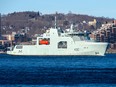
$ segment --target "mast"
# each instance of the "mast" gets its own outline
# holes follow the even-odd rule
[[[55,30],[56,28],[56,15],[55,17]]]
[[[70,32],[73,33],[73,24],[71,24],[70,28]]]

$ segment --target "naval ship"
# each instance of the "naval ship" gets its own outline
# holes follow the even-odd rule
[[[14,55],[26,55],[43,56],[70,56],[85,55],[100,56],[104,56],[107,48],[108,43],[100,42],[95,42],[87,39],[85,33],[79,32],[75,32],[73,28],[73,26],[71,26],[67,32],[64,32],[59,29],[58,30],[55,26],[55,28],[51,28],[47,30],[46,31],[45,33],[40,36],[37,37],[36,44],[34,45],[14,45],[16,46],[9,48],[11,49],[7,51],[7,54]]]

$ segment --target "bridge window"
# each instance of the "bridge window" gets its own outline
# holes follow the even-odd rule
[[[67,48],[67,41],[61,41],[59,42],[58,43],[58,48]]]
[[[17,44],[16,49],[22,49],[24,47],[22,45],[18,45]]]

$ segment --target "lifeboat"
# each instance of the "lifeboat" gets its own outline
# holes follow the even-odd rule
[[[40,40],[39,43],[41,45],[48,45],[49,43],[49,41],[47,40]]]

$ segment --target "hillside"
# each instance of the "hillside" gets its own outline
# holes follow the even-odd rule
[[[87,29],[89,31],[94,30],[96,29],[92,26],[88,26],[87,24],[89,21],[93,21],[93,19],[96,19],[98,24],[100,25],[101,24],[107,21],[108,22],[114,21],[113,20],[113,19],[102,17],[97,17],[85,15],[79,14],[70,13],[66,14],[61,13],[51,14],[43,14],[39,12],[33,12],[28,11],[24,12],[16,12],[5,15],[2,15],[1,26],[2,24],[2,34],[8,34],[13,32],[22,33],[20,32],[25,32],[31,35],[36,34],[37,34],[41,33],[45,31],[45,29],[52,27],[54,27],[54,25],[55,15],[57,18],[57,26],[62,28],[65,29],[69,27],[72,22],[75,25],[79,24],[78,25],[77,29]],[[100,27],[99,25],[98,28]]]

